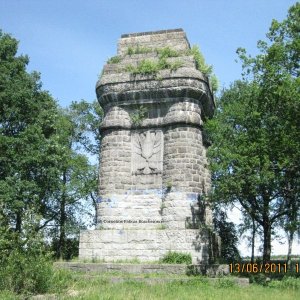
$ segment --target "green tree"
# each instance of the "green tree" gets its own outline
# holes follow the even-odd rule
[[[98,149],[100,141],[99,129],[101,118],[101,110],[98,103],[89,103],[82,100],[79,102],[73,102],[68,108],[61,111],[57,133],[58,141],[61,150],[60,157],[60,164],[58,170],[60,173],[59,185],[57,189],[53,203],[52,211],[58,213],[51,223],[54,249],[58,258],[68,258],[77,254],[78,247],[73,247],[76,251],[71,252],[72,245],[78,243],[78,236],[80,228],[85,227],[89,222],[91,216],[93,217],[92,224],[96,224],[94,216],[97,212],[96,207],[98,183],[98,178],[97,174],[99,153]],[[93,158],[94,155],[94,162],[92,163],[88,160]],[[92,206],[94,213],[90,211]],[[69,243],[71,247],[67,247]]]
[[[100,125],[103,117],[103,113],[102,109],[99,104],[96,100],[91,103],[84,100],[78,102],[76,101],[71,103],[69,110],[73,121],[76,125],[76,131],[74,135],[75,139],[77,143],[87,154],[95,156],[97,160],[99,159],[100,139]]]
[[[74,240],[78,240],[78,235],[80,227],[85,225],[82,199],[83,199],[87,193],[86,186],[89,179],[87,176],[90,172],[90,165],[86,156],[77,152],[74,145],[75,143],[76,124],[73,122],[71,114],[68,110],[61,110],[58,117],[56,135],[56,145],[58,146],[59,164],[57,167],[57,177],[58,183],[51,202],[48,208],[48,216],[44,216],[49,220],[45,231],[52,240],[52,245],[57,257],[61,259],[76,255],[76,248],[72,253],[68,253],[67,248],[67,244]]]
[[[101,141],[100,130],[100,125],[103,118],[103,111],[100,105],[96,100],[91,103],[86,102],[85,100],[82,100],[78,102],[74,102],[70,105],[70,109],[72,116],[73,122],[76,124],[77,132],[75,135],[75,140],[77,145],[79,149],[81,148],[90,159],[92,165],[88,176],[89,180],[87,184],[89,185],[88,192],[85,198],[88,203],[92,202],[94,209],[94,225],[97,221],[97,214],[98,182],[98,173],[100,157],[100,145]]]
[[[270,260],[271,248],[271,233],[281,219],[287,216],[294,218],[289,212],[293,209],[299,210],[300,141],[299,137],[300,113],[299,49],[300,41],[299,33],[300,23],[300,4],[298,3],[290,8],[287,19],[282,22],[273,21],[268,36],[270,43],[259,41],[258,46],[261,53],[254,58],[247,56],[245,49],[238,49],[238,54],[243,62],[244,72],[244,81],[236,82],[226,91],[222,95],[218,104],[218,111],[215,119],[209,122],[207,128],[213,142],[209,152],[211,157],[214,189],[214,197],[229,203],[238,201],[244,210],[263,228],[263,256],[264,262]]]
[[[253,214],[251,211],[250,218],[248,213],[242,210],[243,217],[243,221],[245,221],[239,225],[239,231],[240,235],[242,235],[246,233],[246,232],[250,230],[250,238],[249,236],[247,237],[248,243],[248,247],[251,247],[251,262],[254,263],[255,259],[255,242],[257,234],[262,232],[259,232],[259,228],[258,224],[255,220],[254,216],[255,212],[255,208],[253,208],[254,210]]]
[[[51,263],[43,248],[43,237],[38,232],[46,223],[47,209],[51,204],[53,197],[58,185],[58,176],[57,169],[59,160],[58,149],[55,144],[56,132],[57,105],[49,93],[42,90],[39,73],[35,72],[29,74],[25,69],[29,61],[28,56],[17,56],[18,41],[0,30],[0,262],[1,266],[0,275],[0,289],[8,289],[20,293],[45,291],[52,276]]]
[[[57,164],[57,152],[53,144],[53,138],[55,134],[55,121],[57,113],[57,104],[50,95],[41,89],[39,74],[35,72],[30,74],[26,72],[26,67],[29,61],[27,56],[16,56],[18,43],[15,39],[8,35],[0,32],[0,202],[3,222],[17,232],[21,234],[23,215],[29,208],[39,215],[43,215],[55,187],[57,176],[56,170]]]
[[[238,239],[238,233],[235,224],[232,222],[228,222],[227,216],[225,212],[220,209],[222,208],[218,207],[214,209],[214,216],[213,220],[216,231],[221,239],[221,257],[226,263],[230,263],[236,261],[242,260],[237,247]]]

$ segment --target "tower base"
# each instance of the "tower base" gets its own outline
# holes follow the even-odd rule
[[[80,236],[80,240],[79,259],[96,259],[108,261],[129,260],[137,259],[141,261],[157,261],[165,255],[169,251],[174,251],[182,253],[190,253],[192,257],[192,263],[208,263],[214,260],[214,257],[218,256],[217,244],[218,243],[216,235],[209,230],[189,229],[134,229],[100,229],[81,231]]]

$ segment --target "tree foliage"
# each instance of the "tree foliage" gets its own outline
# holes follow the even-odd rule
[[[60,155],[61,162],[58,168],[59,175],[59,184],[52,203],[52,211],[55,216],[51,221],[52,228],[51,233],[54,239],[53,246],[57,257],[68,259],[77,254],[76,251],[72,252],[67,245],[78,242],[79,229],[87,225],[91,211],[91,207],[95,207],[97,188],[97,164],[91,164],[86,154],[97,154],[97,145],[99,142],[99,129],[100,118],[98,118],[95,104],[89,104],[84,101],[72,103],[70,107],[60,112],[59,124],[57,134],[61,151]],[[78,246],[73,248],[78,250]],[[93,217],[92,223],[95,222]]]
[[[38,73],[34,72],[30,74],[25,71],[28,63],[28,56],[16,56],[18,42],[7,34],[0,33],[0,150],[0,200],[2,219],[8,227],[13,227],[15,231],[21,232],[23,215],[30,209],[39,215],[44,213],[52,194],[56,187],[57,179],[57,165],[59,161],[59,157],[55,143],[55,121],[57,113],[57,107],[56,103],[49,94],[41,89],[41,84]]]
[[[215,209],[214,216],[214,223],[215,229],[221,239],[221,257],[224,261],[224,262],[228,263],[242,260],[237,247],[238,241],[238,235],[235,224],[232,222],[228,222],[226,213],[219,208]]]
[[[289,11],[288,18],[281,23],[273,21],[268,34],[269,43],[260,41],[258,43],[260,54],[253,58],[247,55],[245,49],[238,49],[238,53],[243,63],[244,73],[243,81],[236,81],[229,89],[224,91],[218,103],[218,109],[215,119],[208,122],[207,129],[213,144],[209,151],[212,166],[214,190],[214,197],[228,203],[239,202],[245,212],[263,228],[263,257],[265,261],[270,260],[271,248],[271,233],[281,219],[287,217],[297,223],[299,216],[300,141],[299,137],[300,119],[300,83],[299,78],[300,30],[300,4],[296,3]]]
[[[48,255],[44,252],[43,238],[38,231],[43,227],[47,212],[58,184],[58,176],[57,169],[60,159],[56,139],[56,129],[57,105],[49,93],[41,89],[40,75],[36,72],[28,73],[26,67],[29,61],[28,56],[17,56],[18,42],[9,35],[0,32],[0,262],[1,266],[0,277],[0,289],[9,289],[19,293],[42,292],[46,290],[52,273],[51,263]]]
[[[82,101],[78,103],[73,103],[69,109],[60,109],[49,93],[43,90],[38,72],[29,73],[25,70],[29,61],[27,56],[17,56],[18,41],[7,34],[0,32],[0,209],[0,255],[9,261],[11,250],[16,249],[20,255],[26,250],[30,242],[43,233],[52,243],[57,256],[64,257],[70,253],[68,245],[78,238],[79,228],[85,224],[88,218],[88,213],[85,208],[89,202],[94,207],[96,202],[97,172],[97,161],[93,166],[88,160],[87,154],[96,156],[100,141],[99,130],[100,116],[102,112],[99,106]],[[31,229],[27,230],[29,224]]]

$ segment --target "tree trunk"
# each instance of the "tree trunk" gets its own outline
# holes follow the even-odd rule
[[[66,207],[66,184],[67,180],[66,175],[66,171],[64,171],[63,174],[63,190],[60,205],[60,225],[59,223],[60,229],[60,233],[58,247],[58,258],[62,260],[64,256],[65,248],[65,238],[66,240],[65,233],[66,213],[65,209]]]
[[[263,224],[263,228],[264,234],[263,232],[264,237],[263,246],[263,262],[266,263],[270,261],[271,255],[271,227],[270,222],[268,217],[265,217]]]
[[[292,248],[294,236],[294,231],[289,231],[288,234],[288,247],[287,260],[288,270],[292,271],[291,270],[291,258]]]
[[[252,247],[251,252],[251,261],[252,265],[254,263],[255,255],[255,233],[256,235],[255,221],[253,217],[252,220],[252,231],[251,246]]]
[[[21,233],[22,224],[22,220],[21,211],[19,210],[16,215],[16,224],[15,231],[19,233]]]

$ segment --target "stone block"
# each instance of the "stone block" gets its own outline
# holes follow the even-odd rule
[[[194,260],[201,258],[202,253],[197,250],[193,244],[197,238],[197,230],[150,230],[144,229],[146,230],[124,230],[124,236],[127,236],[127,240],[121,238],[115,241],[115,237],[119,237],[119,233],[118,230],[109,230],[87,231],[84,233],[92,236],[92,239],[98,242],[82,244],[85,247],[80,247],[80,257],[83,258],[96,258],[94,257],[109,259],[111,260],[141,258],[145,260],[157,260],[170,250],[182,252],[190,252],[192,255]],[[108,242],[107,240],[109,233],[113,238]]]

